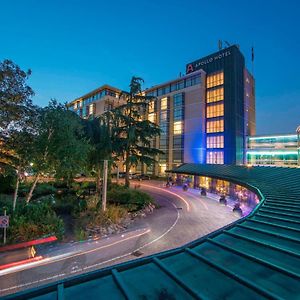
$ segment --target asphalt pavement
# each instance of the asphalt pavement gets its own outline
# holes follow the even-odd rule
[[[71,243],[52,247],[43,260],[0,271],[0,296],[41,285],[67,277],[91,271],[118,263],[135,259],[181,246],[220,228],[238,219],[232,212],[229,207],[222,206],[216,201],[208,197],[200,196],[200,192],[192,189],[185,192],[179,187],[165,188],[162,182],[144,181],[140,183],[140,188],[152,195],[160,206],[152,214],[134,221],[129,227],[127,231],[120,234],[115,234],[105,238],[83,242]]]

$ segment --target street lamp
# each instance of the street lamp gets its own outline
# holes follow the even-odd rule
[[[300,125],[299,125],[296,130],[297,136],[297,145],[298,161],[298,166],[300,166]]]

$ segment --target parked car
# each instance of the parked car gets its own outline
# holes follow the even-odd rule
[[[129,173],[129,179],[131,180],[132,179],[136,179],[137,174],[135,173]]]
[[[140,174],[135,176],[137,177],[135,179],[142,181],[143,180],[150,180],[151,179],[149,175],[145,174]]]

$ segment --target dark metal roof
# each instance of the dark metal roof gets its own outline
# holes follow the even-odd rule
[[[37,297],[36,299],[214,299],[300,299],[300,169],[292,168],[258,167],[252,167],[217,165],[184,164],[171,172],[213,177],[227,180],[241,184],[255,191],[262,198],[260,204],[249,216],[183,247],[155,255],[75,277],[10,296],[14,299]]]

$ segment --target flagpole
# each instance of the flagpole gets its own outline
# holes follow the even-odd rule
[[[252,69],[252,75],[254,79],[254,49],[253,44],[251,50],[251,55]]]

